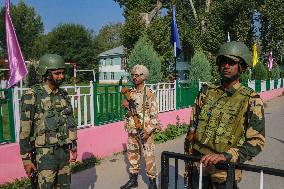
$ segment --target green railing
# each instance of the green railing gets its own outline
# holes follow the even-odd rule
[[[14,120],[13,101],[13,93],[12,89],[0,89],[1,94],[3,93],[3,95],[1,95],[0,101],[0,143],[13,142],[15,142],[15,133]]]
[[[260,91],[261,93],[261,80],[255,80],[255,90],[254,88],[255,92],[259,93]]]
[[[192,81],[189,83],[182,83],[175,85],[177,86],[176,97],[176,104],[177,108],[175,109],[179,109],[186,108],[193,105],[196,97],[199,91],[199,82],[197,79],[196,81]]]
[[[99,125],[107,123],[114,122],[121,120],[123,120],[123,115],[125,114],[125,110],[122,107],[122,99],[124,98],[121,92],[120,91],[120,87],[122,87],[126,85],[121,86],[117,85],[98,85],[95,81],[94,83],[94,97],[96,97],[94,100],[94,115],[95,113],[94,119],[95,125]]]

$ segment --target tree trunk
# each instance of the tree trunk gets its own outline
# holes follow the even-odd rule
[[[201,20],[200,22],[201,26],[200,24],[201,30],[201,35],[203,35],[205,33],[206,29],[206,23],[205,21],[210,11],[210,7],[211,7],[212,0],[206,0],[205,12],[204,16]],[[189,0],[191,1],[193,0]]]
[[[162,7],[162,3],[161,0],[157,0],[157,4],[153,10],[148,13],[140,13],[140,15],[142,18],[143,21],[144,19],[145,26],[148,27],[150,26],[152,20],[158,12]]]
[[[190,1],[190,3],[193,13],[195,19],[198,20],[198,18],[197,13],[192,0],[188,0]]]

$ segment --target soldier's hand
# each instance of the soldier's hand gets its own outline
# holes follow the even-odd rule
[[[129,109],[129,103],[125,98],[122,102],[122,107],[125,109]]]
[[[26,173],[28,177],[31,177],[32,172],[36,171],[36,168],[34,164],[32,163],[27,163],[29,164],[25,164],[24,167]]]
[[[210,155],[206,155],[202,157],[200,163],[203,163],[204,166],[207,166],[214,165],[221,162],[225,162],[226,160],[225,156],[222,154],[208,154]]]
[[[73,163],[75,163],[77,159],[78,153],[77,155],[77,150],[70,150],[71,154],[70,161],[68,162]]]

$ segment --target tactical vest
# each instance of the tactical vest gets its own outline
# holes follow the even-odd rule
[[[195,143],[194,148],[203,154],[216,153],[221,153],[226,151],[230,148],[240,145],[244,142],[245,132],[245,127],[247,119],[247,113],[249,105],[249,99],[253,91],[252,89],[248,88],[242,86],[229,97],[227,93],[220,95],[216,95],[216,89],[212,88],[209,86],[207,94],[204,100],[202,108],[199,117],[198,124],[194,138],[195,138]]]
[[[35,112],[33,125],[34,131],[33,136],[31,140],[35,140],[35,147],[50,146],[63,146],[67,144],[70,144],[77,139],[75,122],[74,118],[72,114],[71,106],[68,107],[67,93],[63,89],[58,89],[58,93],[55,95],[49,95],[43,88],[43,86],[37,85],[32,88],[34,90],[36,99],[35,106]]]

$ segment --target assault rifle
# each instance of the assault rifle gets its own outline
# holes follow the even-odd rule
[[[29,188],[34,189],[38,189],[38,172],[36,171],[32,171],[30,181],[31,187]],[[32,146],[31,159],[32,163],[36,166],[36,150],[33,144]]]
[[[127,109],[128,112],[131,117],[133,117],[133,118],[135,125],[137,131],[136,136],[138,138],[139,142],[143,147],[145,150],[144,141],[142,138],[143,134],[143,127],[140,121],[139,116],[136,109],[137,105],[135,101],[135,100],[132,99],[130,95],[130,89],[129,91],[128,87],[123,87],[121,91],[124,96],[125,96],[127,101],[128,101],[129,105],[129,107]]]
[[[195,166],[193,166],[193,162],[189,161],[185,161],[185,165],[184,180],[184,184],[185,188],[190,189],[195,188],[195,186],[193,186],[193,184],[192,180],[194,179],[198,179],[198,177],[197,170]],[[195,122],[193,123],[191,123],[191,125],[189,129],[189,134],[186,136],[188,137],[187,139],[189,143],[188,146],[190,148],[186,148],[188,155],[193,155],[193,151],[194,151],[193,147],[194,143],[194,138],[195,132],[199,118],[200,110],[201,109],[197,108],[195,110]]]

